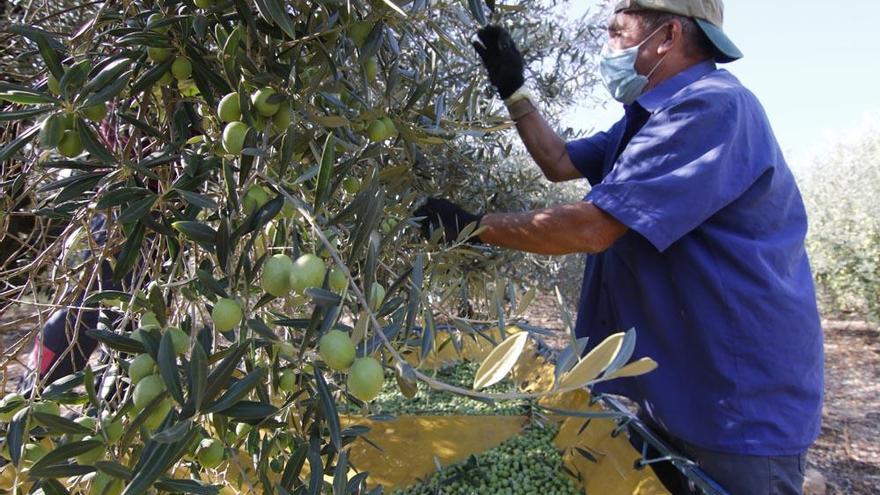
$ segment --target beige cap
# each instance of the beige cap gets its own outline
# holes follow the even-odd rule
[[[722,0],[622,0],[615,5],[614,13],[629,10],[650,10],[661,11],[692,18],[700,27],[716,48],[716,61],[723,63],[732,61],[742,58],[743,54],[727,36],[722,30],[724,9]]]

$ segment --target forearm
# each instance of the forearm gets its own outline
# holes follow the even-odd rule
[[[569,172],[575,169],[570,163],[564,140],[554,131],[537,109],[516,120],[516,126],[520,136],[529,154],[540,168],[547,179],[556,182],[576,178]]]
[[[603,251],[612,245],[628,229],[615,219],[600,210],[591,203],[582,201],[550,208],[521,213],[502,213],[485,215],[480,222],[481,231],[479,238],[484,243],[517,250],[548,255],[559,255],[575,253],[595,253]]]

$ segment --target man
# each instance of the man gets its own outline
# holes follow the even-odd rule
[[[715,66],[743,56],[722,30],[722,0],[630,0],[617,3],[608,27],[608,41],[602,53],[601,75],[613,97],[624,103],[625,116],[605,132],[566,144],[547,124],[524,89],[523,60],[506,30],[492,26],[482,29],[475,46],[495,87],[506,103],[527,150],[551,182],[587,178],[593,187],[582,201],[531,212],[473,215],[443,199],[431,199],[417,212],[431,228],[442,223],[449,238],[470,222],[479,221],[481,242],[540,254],[588,253],[575,332],[595,344],[614,332],[634,327],[640,332],[634,357],[651,356],[660,367],[647,375],[608,382],[594,390],[628,396],[639,403],[642,418],[730,493],[751,495],[801,493],[806,451],[818,435],[823,387],[822,335],[804,239],[807,226],[803,202],[759,102],[733,75]],[[655,465],[659,477],[673,493],[691,493],[687,481],[668,465]]]

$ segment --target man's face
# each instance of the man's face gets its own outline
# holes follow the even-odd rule
[[[645,29],[637,16],[629,12],[620,12],[611,16],[607,25],[608,47],[612,50],[620,50],[632,47],[642,42],[651,35],[658,28]],[[664,37],[662,28],[659,32],[654,34],[640,49],[636,63],[636,70],[641,74],[647,74],[660,58],[657,52],[657,48],[663,41]]]
[[[607,24],[608,44],[609,48],[613,50],[620,50],[632,47],[641,42],[649,33],[644,33],[640,22],[637,17],[627,12],[620,12],[612,15]]]

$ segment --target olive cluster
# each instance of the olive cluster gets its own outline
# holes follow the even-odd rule
[[[518,415],[527,413],[529,402],[521,400],[497,401],[493,403],[482,402],[450,392],[434,390],[421,381],[417,384],[418,392],[411,398],[405,398],[398,389],[393,376],[388,376],[385,381],[383,388],[371,405],[371,411],[376,414],[407,415]],[[471,388],[479,363],[460,362],[437,371],[435,376],[438,381],[465,388]],[[483,391],[489,393],[504,393],[517,391],[514,383],[508,379],[505,379]],[[355,412],[353,409],[345,412]]]
[[[428,479],[404,489],[394,491],[392,495],[461,495],[484,494],[513,495],[530,494],[553,495],[575,495],[580,493],[571,478],[562,471],[563,462],[561,452],[553,445],[553,439],[558,431],[556,425],[540,427],[534,425],[525,429],[523,433],[508,440],[496,447],[474,456],[461,463],[450,466],[432,474]]]

